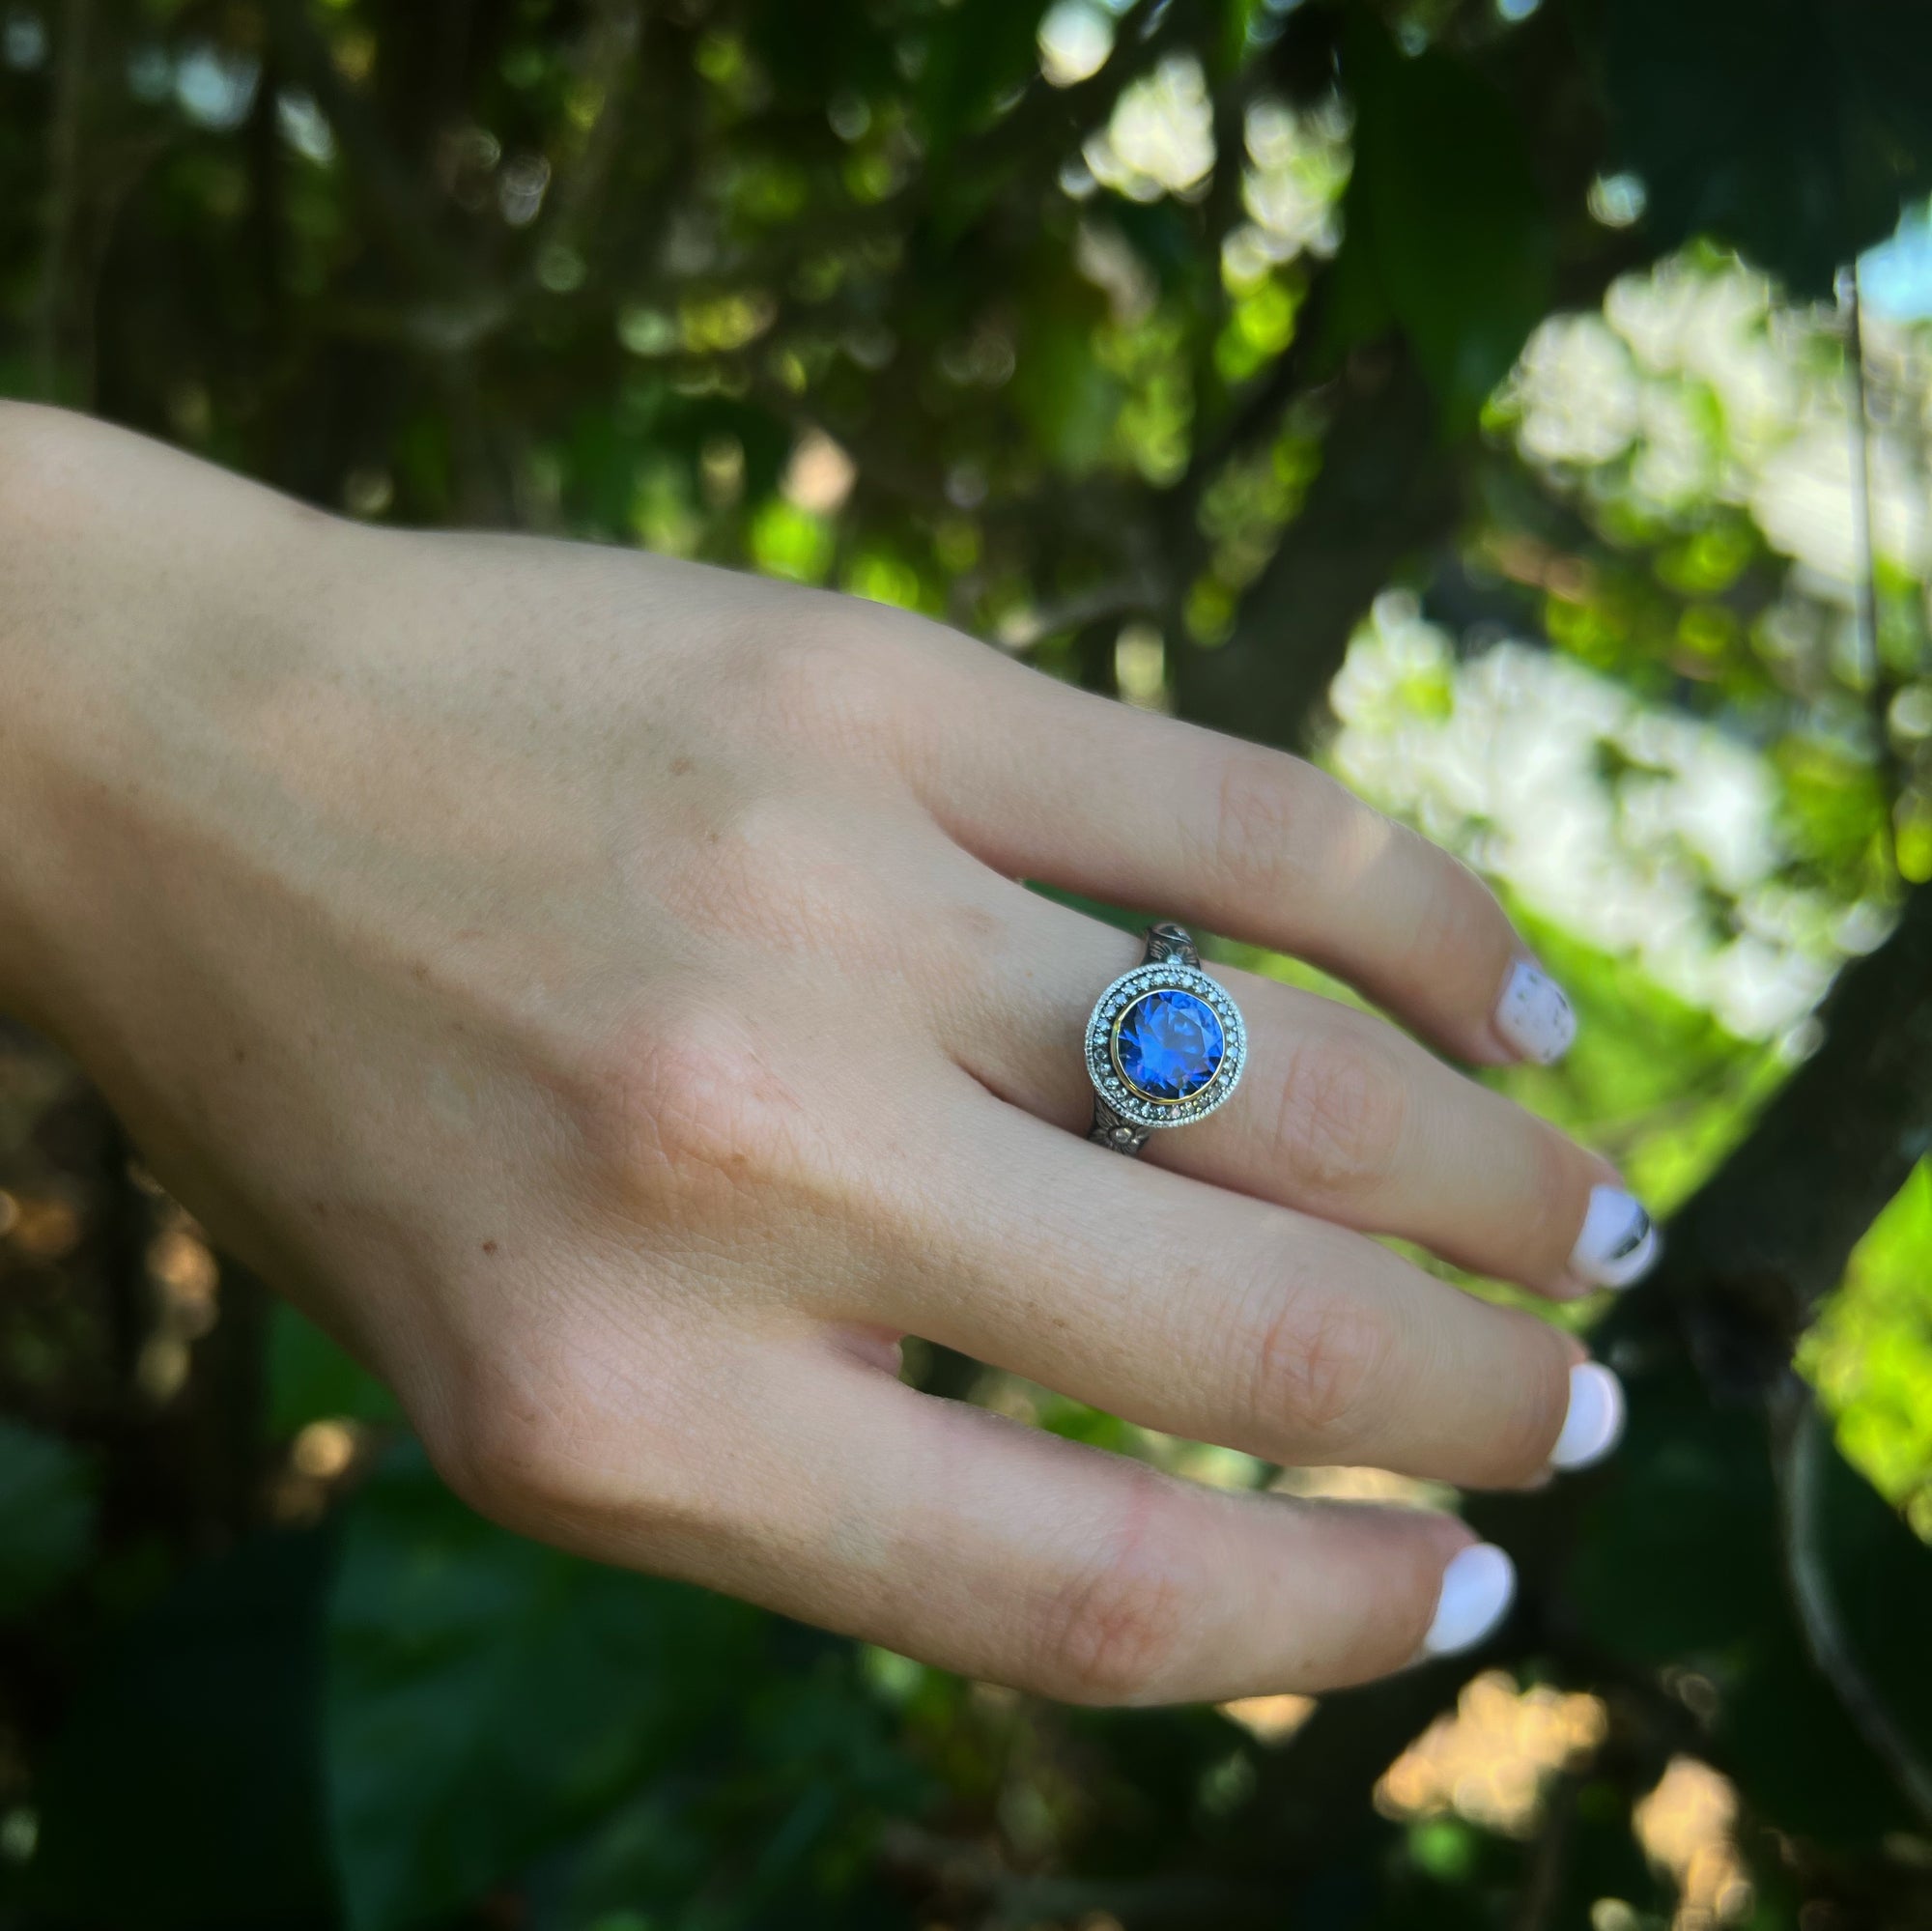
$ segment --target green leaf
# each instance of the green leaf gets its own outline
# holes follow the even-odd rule
[[[0,1420],[0,1616],[18,1615],[57,1590],[78,1571],[89,1550],[94,1516],[91,1471],[83,1457],[60,1440],[15,1424]]]
[[[1123,394],[1120,383],[1094,354],[1094,333],[1103,316],[1095,294],[1050,289],[1023,317],[1011,391],[1012,405],[1051,465],[1068,474],[1088,473],[1099,463],[1119,415]]]
[[[974,5],[955,8],[937,16],[926,47],[918,91],[931,152],[942,156],[991,119],[1001,99],[1039,76],[1036,37],[1041,9],[1031,0],[976,0]]]
[[[875,1848],[883,1820],[918,1814],[936,1800],[934,1782],[890,1727],[895,1715],[864,1682],[860,1653],[848,1644],[807,1636],[817,1656],[787,1658],[788,1666],[747,1685],[733,1702],[731,1726],[699,1773],[658,1785],[610,1817],[531,1895],[536,1931],[602,1931],[629,1912],[680,1931],[744,1931],[781,1921],[790,1930],[858,1931],[862,1925],[903,1926],[904,1911],[880,1887]]]
[[[1894,228],[1903,201],[1932,189],[1932,121],[1925,76],[1932,72],[1932,10],[1912,0],[1619,0],[1606,9],[1605,69],[1620,160],[1646,185],[1648,236],[1664,251],[1701,233],[1734,245],[1805,298],[1829,295],[1836,270]]]
[[[1368,338],[1385,315],[1397,322],[1438,400],[1446,432],[1456,436],[1473,427],[1485,399],[1511,368],[1526,337],[1548,310],[1551,284],[1551,233],[1523,131],[1511,104],[1465,65],[1436,50],[1406,58],[1368,20],[1354,17],[1345,45],[1344,81],[1357,113],[1353,169],[1344,204],[1345,243],[1335,269],[1338,289],[1329,332],[1342,343]]]
[[[764,1623],[755,1611],[693,1589],[596,1566],[515,1537],[476,1518],[447,1494],[413,1443],[398,1451],[346,1511],[342,1559],[329,1611],[326,1755],[331,1832],[352,1931],[399,1931],[469,1904],[538,1856],[569,1840],[668,1766],[716,1720],[757,1651]]]
[[[1932,1254],[1932,1165],[1921,1164],[1861,1240],[1835,1293],[1831,1296],[1801,1346],[1798,1364],[1818,1389],[1822,1403],[1836,1416],[1840,1450],[1893,1506],[1904,1511],[1922,1539],[1932,1540],[1932,1297],[1926,1293],[1927,1256]]]

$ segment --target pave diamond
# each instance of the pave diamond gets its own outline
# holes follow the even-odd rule
[[[1115,1025],[1114,1060],[1122,1077],[1143,1096],[1166,1102],[1184,1100],[1208,1086],[1220,1068],[1226,1050],[1223,1027],[1208,1003],[1184,990],[1166,988],[1149,992],[1131,1004]]]

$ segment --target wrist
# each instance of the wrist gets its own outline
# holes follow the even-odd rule
[[[141,918],[166,891],[179,860],[165,827],[181,821],[180,786],[194,782],[218,724],[216,694],[275,640],[273,576],[307,531],[333,527],[326,520],[163,446],[63,411],[0,402],[0,1009],[57,1035],[80,1051],[80,1016],[117,961],[138,960],[146,943]]]
[[[84,570],[85,515],[75,513],[85,425],[66,412],[14,402],[0,402],[0,1012],[44,1026],[46,875],[52,859],[46,835],[56,781],[55,733],[63,703],[56,688],[72,678],[84,641],[68,614],[72,596],[61,587],[77,568]]]

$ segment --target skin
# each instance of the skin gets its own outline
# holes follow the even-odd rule
[[[1490,1015],[1520,942],[1476,878],[1303,763],[1081,695],[903,612],[650,556],[524,539],[397,533],[337,523],[140,440],[53,412],[0,409],[0,1003],[63,1040],[101,1084],[170,1187],[238,1254],[388,1379],[458,1492],[510,1526],[602,1559],[683,1576],[953,1668],[1076,1700],[1156,1701],[1333,1688],[1405,1665],[1428,1630],[1446,1561],[1474,1538],[1452,1517],[1208,1491],[901,1384],[897,1339],[921,1334],[1158,1429],[1293,1463],[1365,1463],[1464,1485],[1542,1480],[1581,1348],[1541,1321],[1471,1299],[1369,1237],[1391,1234],[1549,1294],[1575,1292],[1565,1263],[1604,1163],[1378,1018],[1236,972],[1219,973],[1247,1016],[1251,1065],[1233,1103],[1132,1163],[1089,1145],[1080,1035],[1094,996],[1139,948],[1014,883],[1037,878],[1315,959],[1458,1060],[1506,1058]]]

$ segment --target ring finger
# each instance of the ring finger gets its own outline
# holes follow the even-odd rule
[[[1241,1090],[1228,1105],[1197,1124],[1150,1138],[1151,1161],[1368,1233],[1410,1238],[1457,1264],[1561,1298],[1599,1285],[1626,1285],[1645,1269],[1656,1245],[1644,1208],[1620,1185],[1613,1167],[1516,1104],[1459,1073],[1384,1021],[1351,1007],[1251,974],[1216,970],[1247,1021],[1250,1053]],[[998,1095],[1060,1125],[1084,1132],[1094,1105],[1079,1044],[1094,997],[1138,957],[1132,944],[1112,928],[994,880],[1006,901],[1001,943],[1010,954],[959,980],[947,1041],[963,1065]]]

